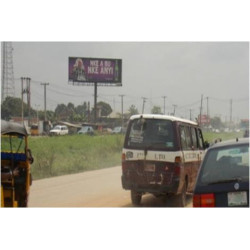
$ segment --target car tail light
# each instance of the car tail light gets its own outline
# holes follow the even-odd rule
[[[213,193],[208,193],[210,194],[197,194],[193,196],[193,207],[215,207],[215,198]]]

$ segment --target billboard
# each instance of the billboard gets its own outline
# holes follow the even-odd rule
[[[199,114],[198,119],[199,124],[206,125],[210,124],[210,117],[206,115],[200,115]]]
[[[114,59],[92,58],[70,57],[69,58],[69,81],[79,83],[105,83],[120,86],[122,85],[122,59]]]

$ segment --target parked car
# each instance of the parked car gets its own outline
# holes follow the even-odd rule
[[[69,133],[68,128],[67,126],[63,125],[56,125],[54,128],[49,131],[49,133],[51,136],[56,135],[65,135]]]
[[[200,168],[195,187],[193,197],[193,207],[249,207],[249,138],[241,138],[239,139],[216,143],[208,149]]]
[[[122,134],[126,132],[126,129],[121,127],[122,126],[117,126],[119,127],[115,127],[112,131],[112,134]]]
[[[81,128],[78,132],[78,134],[83,134],[94,135],[94,129],[90,126],[85,126]]]

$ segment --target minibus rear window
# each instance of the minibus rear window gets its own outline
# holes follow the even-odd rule
[[[126,140],[126,146],[130,148],[135,148],[142,149],[146,148],[154,150],[172,150],[176,147],[174,137],[174,133],[172,121],[160,119],[146,119],[142,118],[140,119],[136,119],[132,121],[130,125],[127,133],[128,133]]]

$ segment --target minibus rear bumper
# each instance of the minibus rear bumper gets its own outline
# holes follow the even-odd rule
[[[180,190],[179,187],[180,183],[180,179],[179,177],[173,178],[171,183],[167,184],[161,183],[155,181],[151,181],[150,183],[137,184],[139,183],[137,181],[136,183],[129,180],[123,175],[122,174],[121,180],[123,189],[128,190],[133,190],[139,192],[145,193],[164,194],[177,194],[178,190]]]

